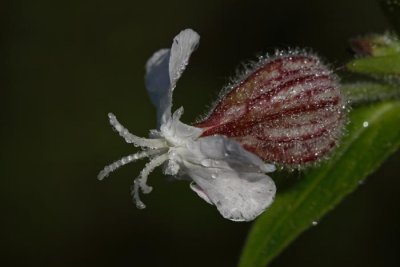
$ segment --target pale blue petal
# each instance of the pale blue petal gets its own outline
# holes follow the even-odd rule
[[[171,49],[162,49],[153,54],[153,56],[146,62],[146,74],[145,79],[147,90],[152,102],[157,107],[157,120],[159,126],[167,121],[171,117],[172,99],[172,94],[178,80],[181,76],[187,65],[191,54],[196,48],[199,42],[199,35],[191,29],[186,29],[179,33],[174,39]]]

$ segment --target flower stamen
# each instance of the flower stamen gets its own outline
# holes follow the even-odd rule
[[[154,155],[162,153],[162,152],[167,149],[163,148],[160,148],[162,149],[156,149],[152,150],[150,149],[139,152],[123,157],[120,159],[104,167],[102,171],[101,170],[97,177],[99,179],[97,180],[102,180],[108,176],[112,172],[127,164],[146,157],[150,157]]]
[[[167,146],[164,139],[152,139],[142,138],[132,134],[117,120],[115,115],[112,113],[108,113],[109,121],[111,125],[127,143],[132,143],[136,146],[145,147],[153,149],[163,148]]]
[[[133,199],[136,204],[137,208],[142,209],[146,207],[144,203],[140,200],[139,191],[139,187],[145,195],[152,191],[152,187],[147,185],[147,183],[148,175],[156,168],[161,165],[166,161],[169,159],[167,153],[163,153],[163,154],[157,156],[148,163],[146,165],[142,170],[137,178],[134,179],[133,186],[131,192]]]

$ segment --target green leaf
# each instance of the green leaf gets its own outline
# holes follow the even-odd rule
[[[329,161],[318,167],[308,171],[303,178],[283,192],[278,192],[275,202],[254,224],[250,232],[240,260],[239,267],[263,267],[269,263],[298,236],[329,211],[333,209],[344,197],[356,189],[360,182],[380,166],[386,158],[400,147],[400,101],[389,101],[361,107],[354,109],[351,113],[347,133],[343,139],[340,146]]]
[[[380,75],[389,75],[400,76],[400,54],[395,55],[382,56],[372,57],[368,57],[357,59],[351,61],[346,65],[349,70],[355,72],[367,74]]]
[[[357,82],[355,83],[351,83],[343,84],[341,87],[342,92],[345,94],[346,98],[353,106],[368,103],[375,102],[379,100],[385,100],[393,98],[400,98],[400,84],[393,83],[389,84],[388,83],[370,82]]]
[[[392,24],[399,34],[400,32],[400,0],[378,0],[385,14]]]

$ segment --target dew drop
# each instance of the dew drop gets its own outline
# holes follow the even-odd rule
[[[205,167],[210,167],[212,164],[212,160],[208,159],[204,159],[202,160],[201,161],[201,165],[203,165]]]
[[[113,171],[119,167],[118,165],[119,164],[115,162],[111,164],[110,169],[112,171]]]
[[[364,121],[363,124],[364,129],[365,128],[369,126],[369,125],[368,121]]]
[[[312,226],[317,226],[318,225],[318,221],[312,221]]]

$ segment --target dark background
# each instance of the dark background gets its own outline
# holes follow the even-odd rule
[[[128,0],[100,1],[10,1],[0,4],[2,32],[0,56],[4,68],[1,77],[2,106],[1,119],[1,208],[0,266],[11,266],[235,266],[251,223],[235,223],[223,219],[216,210],[192,193],[186,182],[170,182],[157,170],[148,178],[155,191],[142,197],[148,208],[140,212],[130,201],[129,186],[143,166],[144,162],[128,165],[103,182],[97,181],[96,176],[105,164],[134,151],[133,147],[124,143],[109,127],[106,114],[111,111],[135,134],[144,137],[155,124],[155,113],[144,88],[144,65],[149,56],[159,48],[170,46],[173,37],[182,29],[190,27],[201,33],[201,42],[175,92],[174,107],[185,106],[183,121],[190,122],[203,113],[241,62],[277,48],[296,47],[310,47],[338,69],[349,58],[348,39],[356,35],[387,30],[390,26],[373,0],[301,1],[139,1]],[[306,232],[275,261],[271,266],[398,266],[400,230],[399,193],[399,153],[393,156],[357,190],[316,226]]]

